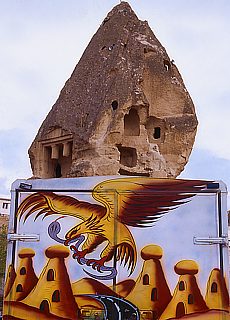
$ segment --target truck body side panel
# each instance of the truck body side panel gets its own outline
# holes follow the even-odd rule
[[[226,205],[226,189],[223,183],[196,180],[156,179],[141,177],[93,177],[87,178],[32,180],[17,180],[13,185],[10,222],[8,240],[8,250],[3,319],[104,319],[113,320],[144,319],[158,319],[162,320],[180,318],[192,319],[199,315],[199,319],[226,319],[229,315],[227,214]]]

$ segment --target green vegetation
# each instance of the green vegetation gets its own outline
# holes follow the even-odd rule
[[[6,262],[7,244],[7,225],[4,224],[0,226],[0,314],[1,316],[3,305],[3,294],[4,286],[5,268]]]
[[[7,225],[2,224],[4,225],[0,226],[0,285],[2,282],[3,277],[4,279],[5,269],[6,260],[7,244]]]

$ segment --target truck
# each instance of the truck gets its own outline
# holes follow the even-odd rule
[[[100,320],[183,319],[229,319],[229,279],[227,201],[227,189],[222,181],[214,181],[175,179],[157,179],[140,176],[95,176],[74,178],[16,180],[12,186],[10,219],[8,233],[8,242],[4,298],[3,319]]]

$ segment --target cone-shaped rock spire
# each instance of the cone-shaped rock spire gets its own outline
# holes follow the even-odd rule
[[[43,177],[59,177],[116,174],[137,174],[155,177],[175,177],[182,171],[187,161],[193,145],[196,131],[197,121],[193,104],[175,64],[171,62],[164,48],[157,39],[146,21],[140,21],[127,2],[120,2],[107,16],[90,42],[70,78],[66,83],[58,98],[41,127],[29,151],[34,176]]]
[[[161,247],[157,245],[148,245],[141,250],[141,256],[144,261],[142,269],[140,274],[133,289],[130,293],[126,298],[137,306],[141,310],[145,310],[146,313],[149,314],[149,319],[159,319],[159,317],[166,307],[170,301],[172,297],[163,271],[162,266],[160,261],[163,255],[163,251]]]

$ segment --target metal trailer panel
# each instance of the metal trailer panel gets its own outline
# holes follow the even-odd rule
[[[106,177],[58,179],[16,180],[12,186],[12,195],[8,242],[7,268],[3,319],[95,319],[123,320],[128,319],[163,319],[183,318],[190,319],[199,315],[199,319],[226,319],[229,315],[228,281],[229,277],[226,198],[227,190],[223,182],[170,179],[156,179],[141,177]]]

